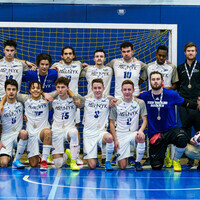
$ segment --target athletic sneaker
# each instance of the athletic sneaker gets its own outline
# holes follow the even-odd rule
[[[180,159],[176,160],[178,161],[173,160],[173,163],[174,171],[182,171],[182,169],[180,163]]]
[[[79,171],[81,169],[77,166],[76,161],[77,160],[71,160],[70,166],[71,170],[75,171]]]
[[[83,165],[83,161],[81,159],[79,154],[78,153],[76,161],[77,165]]]
[[[48,162],[44,160],[40,162],[40,170],[43,170],[41,171],[46,170],[48,169],[47,163]]]
[[[53,160],[51,156],[48,156],[47,161],[48,164],[54,164]]]
[[[128,158],[128,162],[130,166],[135,166],[135,160],[133,156],[132,156]]]
[[[112,166],[116,166],[116,161],[117,157],[115,155],[113,159],[111,162],[111,164]]]
[[[27,164],[29,164],[29,159],[27,158],[24,163]]]
[[[172,162],[170,156],[170,152],[168,148],[167,149],[167,154],[164,160],[164,165],[165,163],[166,168],[171,168],[172,164]]]
[[[113,171],[113,168],[110,162],[111,161],[105,161],[105,167],[106,171]]]
[[[135,167],[136,171],[143,171],[143,169],[140,162],[135,162]]]
[[[65,154],[66,152],[67,156],[66,164],[70,166],[72,160],[71,159],[71,153],[70,149],[66,149]]]
[[[95,160],[97,160],[96,167],[100,167],[100,164],[98,159]]]
[[[101,163],[102,165],[106,165],[105,164],[106,159],[104,158],[102,158]]]
[[[19,161],[17,158],[15,162],[13,162],[12,166],[13,168],[22,169],[26,167],[21,163],[20,159]]]

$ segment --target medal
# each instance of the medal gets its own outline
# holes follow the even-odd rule
[[[157,120],[161,120],[161,117],[159,116],[157,116]]]
[[[188,88],[192,88],[192,85],[190,84],[189,83]]]
[[[97,127],[99,130],[101,127],[99,123]]]
[[[16,128],[13,128],[13,132],[17,131],[16,130]]]
[[[35,124],[34,123],[33,128],[37,128],[37,125]]]

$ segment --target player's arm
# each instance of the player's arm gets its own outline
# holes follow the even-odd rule
[[[4,105],[7,99],[7,96],[5,95],[0,102],[0,116],[1,114],[4,110]]]
[[[118,140],[116,135],[115,126],[115,120],[110,119],[110,131],[113,137],[114,143],[115,152],[117,152],[118,148],[120,148]]]
[[[138,139],[140,140],[144,140],[145,139],[144,130],[146,129],[148,122],[147,115],[143,116],[142,117],[142,123],[140,128],[137,133]]]
[[[42,95],[45,99],[46,103],[48,102],[52,103],[53,101],[58,95],[57,91],[55,89],[55,91],[48,93],[44,93],[43,91]]]
[[[2,142],[0,139],[0,150],[3,148],[6,149],[6,147]],[[1,131],[0,133],[0,137],[1,139]]]
[[[142,72],[140,76],[138,84],[140,85],[145,82],[148,78],[147,70],[148,66],[144,63],[140,61],[141,67],[141,72]]]
[[[22,62],[23,64],[23,71],[26,72],[29,70],[33,70],[33,71],[37,70],[37,65],[34,64],[34,63],[24,60],[22,60],[16,59]]]
[[[88,67],[82,69],[79,77],[80,79],[85,77],[86,75],[86,74]]]

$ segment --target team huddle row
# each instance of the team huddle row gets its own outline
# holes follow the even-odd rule
[[[56,167],[60,167],[67,162],[70,166],[72,170],[79,170],[76,161],[79,143],[78,136],[78,131],[75,125],[80,122],[80,114],[74,103],[75,100],[80,99],[84,108],[84,124],[83,135],[84,157],[87,161],[90,168],[95,168],[97,164],[97,145],[99,145],[106,154],[106,159],[105,166],[106,170],[113,170],[110,161],[114,151],[116,152],[118,165],[120,169],[126,169],[127,158],[131,156],[130,151],[130,144],[136,148],[136,160],[135,167],[138,172],[142,170],[140,162],[144,154],[145,148],[145,140],[144,131],[148,123],[148,136],[150,139],[150,146],[149,150],[152,169],[161,169],[164,163],[166,149],[168,144],[174,144],[176,147],[173,163],[175,171],[181,171],[179,160],[185,150],[188,140],[186,131],[178,127],[176,122],[175,105],[181,106],[187,109],[197,109],[198,105],[195,101],[185,99],[176,92],[170,89],[176,89],[176,85],[178,81],[178,74],[175,66],[166,61],[168,51],[167,47],[161,45],[157,50],[156,56],[157,60],[147,65],[133,57],[133,46],[130,42],[125,42],[120,46],[123,59],[114,59],[105,66],[106,54],[102,49],[96,50],[94,54],[94,58],[95,66],[88,66],[86,63],[82,64],[76,60],[75,52],[73,48],[68,46],[63,48],[61,54],[62,61],[54,64],[49,70],[52,61],[50,55],[41,53],[37,57],[36,61],[38,69],[30,62],[14,59],[14,55],[16,51],[16,44],[14,40],[9,40],[4,43],[4,49],[5,57],[0,60],[0,75],[2,79],[0,83],[1,88],[0,93],[2,99],[1,106],[4,104],[4,110],[2,113],[2,130],[0,146],[0,151],[1,167],[7,167],[9,161],[12,154],[13,143],[17,143],[17,150],[15,158],[13,162],[13,167],[24,167],[19,160],[26,147],[30,165],[36,167],[39,161],[39,142],[43,144],[42,157],[40,164],[40,168],[44,170],[48,169],[46,161],[52,147],[53,160]],[[78,81],[80,77],[85,77],[88,83],[88,95],[84,97],[78,96]],[[21,88],[21,81],[31,82],[29,86],[30,95],[17,94],[18,87]],[[188,90],[193,90],[194,66],[191,74],[191,70],[187,73],[188,77]],[[139,85],[149,78],[149,91],[140,94]],[[115,78],[115,98],[109,95],[111,80],[114,72]],[[20,102],[23,102],[26,119],[26,130],[22,130],[23,108]],[[48,121],[49,110],[53,109],[53,121],[51,130]],[[48,97],[51,95],[56,99],[51,103],[47,103],[42,96]],[[70,153],[68,150],[64,151],[64,141],[68,141],[70,145]],[[74,101],[67,93],[69,89],[73,92]],[[52,92],[52,83],[55,83],[57,92]],[[22,77],[22,72],[29,70],[28,65],[33,67]],[[107,132],[108,122],[108,117],[110,121],[110,133]],[[142,120],[142,124],[139,130],[139,118],[141,114]],[[132,97],[139,94],[138,98]],[[5,82],[5,92],[3,90]],[[188,46],[189,49],[194,46]]]

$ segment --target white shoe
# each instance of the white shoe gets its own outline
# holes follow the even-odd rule
[[[77,165],[83,165],[83,161],[81,159],[79,155],[78,154],[76,161]]]

